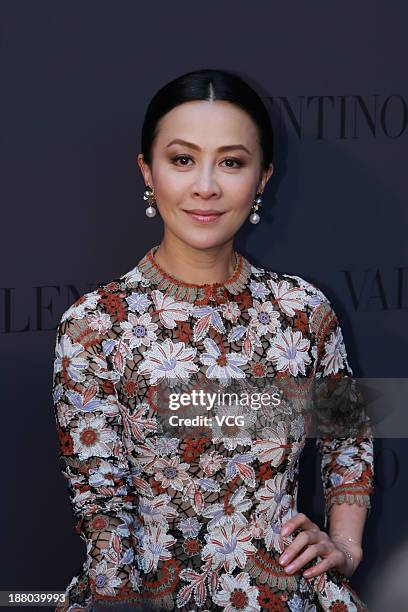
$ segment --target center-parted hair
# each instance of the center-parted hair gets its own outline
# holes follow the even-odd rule
[[[187,102],[201,100],[213,101],[218,100],[227,101],[241,108],[252,118],[258,129],[260,144],[262,151],[262,169],[267,170],[273,158],[273,152],[274,136],[270,118],[262,99],[254,89],[235,73],[216,69],[198,69],[184,74],[169,82],[159,89],[150,102],[147,108],[141,134],[141,151],[147,164],[151,166],[152,158],[152,146],[158,131],[158,125],[161,118],[175,107]]]

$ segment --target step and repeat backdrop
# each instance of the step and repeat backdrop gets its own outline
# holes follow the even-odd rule
[[[407,161],[408,98],[405,60],[408,51],[406,3],[339,2],[323,3],[227,2],[180,3],[91,0],[87,2],[0,1],[1,137],[1,243],[0,336],[2,396],[1,488],[2,552],[0,590],[64,590],[85,559],[85,545],[76,534],[65,482],[61,475],[51,389],[56,327],[63,311],[85,292],[131,269],[147,250],[161,241],[163,224],[158,214],[153,220],[145,216],[144,181],[135,159],[140,151],[140,132],[146,105],[163,84],[192,69],[219,68],[237,72],[259,92],[269,110],[275,133],[274,173],[265,190],[260,224],[245,223],[237,236],[235,247],[257,265],[302,277],[316,284],[328,296],[340,320],[351,366],[356,377],[373,382],[376,398],[398,386],[400,394],[382,403],[379,421],[406,395],[408,334]],[[375,438],[375,491],[364,534],[364,560],[350,581],[362,597],[368,597],[379,572],[389,564],[406,539],[407,426],[395,419],[389,433]],[[323,505],[319,458],[313,440],[309,440],[301,459],[299,508],[322,525]]]

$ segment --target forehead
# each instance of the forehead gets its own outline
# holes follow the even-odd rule
[[[159,123],[156,142],[158,146],[165,146],[171,139],[178,138],[195,143],[204,148],[215,148],[219,146],[242,143],[250,149],[255,147],[258,141],[258,131],[255,122],[244,110],[229,102],[217,100],[213,101],[200,100],[183,103],[174,108],[161,118]]]

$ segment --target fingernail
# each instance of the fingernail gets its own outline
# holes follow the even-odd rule
[[[282,555],[279,561],[281,564],[285,564],[288,560],[288,556],[284,554],[285,555]]]
[[[294,567],[294,565],[293,564],[289,564],[285,569],[285,571],[289,572],[293,571]]]

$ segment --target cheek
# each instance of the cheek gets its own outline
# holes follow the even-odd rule
[[[178,197],[184,193],[188,187],[189,181],[187,174],[179,173],[175,172],[168,166],[163,165],[155,171],[154,178],[155,192],[162,202],[163,206],[168,201],[172,201],[178,199]]]
[[[233,178],[236,180],[230,181],[224,185],[225,191],[235,201],[242,207],[246,207],[253,201],[256,188],[258,183],[257,178],[253,172],[249,172]]]
[[[248,198],[247,200],[241,202],[239,206],[235,206],[232,211],[232,217],[237,225],[239,225],[243,223],[250,213],[251,209],[251,203]]]
[[[249,181],[243,181],[238,185],[234,186],[234,189],[230,191],[229,196],[229,200],[232,204],[232,210],[236,216],[245,216],[249,211],[255,198],[254,191],[256,189],[256,185]]]
[[[156,204],[160,215],[165,222],[171,224],[175,222],[181,205],[186,199],[185,195],[186,191],[181,184],[179,180],[169,173],[161,172],[160,176],[156,176],[154,180],[156,199]]]
[[[160,203],[159,206],[164,215],[171,214],[172,210],[184,202],[189,201],[189,196],[193,187],[194,178],[191,173],[175,172],[171,166],[164,164],[158,164],[153,175],[157,199]],[[240,175],[221,175],[217,177],[222,195],[222,200],[227,206],[234,217],[243,218],[249,213],[252,204],[257,183],[257,177],[251,169]]]

